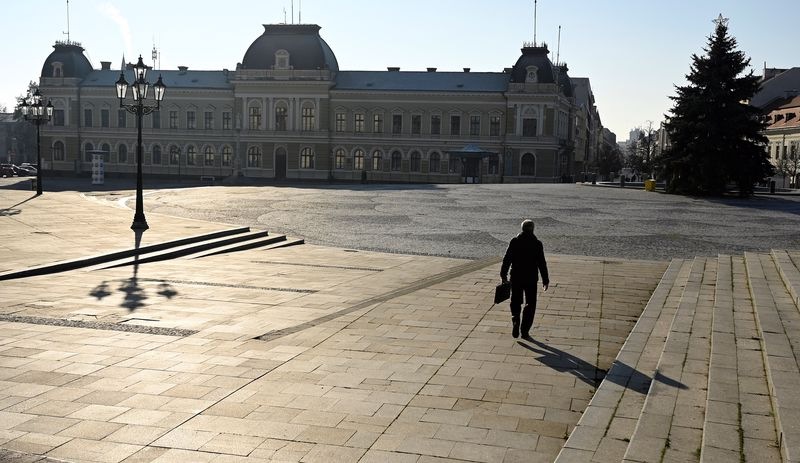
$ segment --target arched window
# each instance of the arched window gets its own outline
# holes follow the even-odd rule
[[[411,153],[410,158],[410,171],[413,172],[419,172],[421,169],[421,156],[419,152],[415,151]]]
[[[402,158],[402,154],[398,151],[394,151],[391,155],[391,170],[394,171],[399,171],[401,168]]]
[[[521,159],[521,175],[526,176],[535,176],[535,159],[533,154],[529,153],[525,153]]]
[[[222,166],[229,166],[231,165],[232,155],[232,149],[231,147],[226,145],[222,149],[222,157],[221,162]]]
[[[213,147],[210,146],[206,146],[204,150],[204,165],[207,166],[214,166],[215,162],[215,153]]]
[[[53,145],[53,161],[65,161],[65,144],[61,141],[56,141]]]
[[[344,169],[345,165],[346,156],[345,155],[345,150],[341,148],[338,148],[335,152],[334,160],[336,169]]]
[[[378,171],[382,170],[382,152],[379,150],[375,150],[372,154],[372,169],[376,171]]]
[[[301,150],[300,163],[300,167],[304,169],[314,169],[314,154],[311,148],[306,147]]]
[[[275,109],[275,131],[287,131],[287,121],[288,115],[287,117],[288,111],[285,105],[278,105]]]
[[[361,149],[356,149],[354,152],[354,169],[357,170],[364,170],[364,165],[365,167],[364,160],[364,151]]]
[[[84,146],[84,158],[86,162],[92,162],[93,155],[91,152],[94,148],[92,143],[87,142]]]
[[[127,145],[123,144],[120,144],[117,149],[118,153],[118,162],[119,164],[123,164],[128,162],[128,150]]]
[[[439,173],[441,169],[440,155],[438,152],[430,153],[429,170],[430,173]]]
[[[180,163],[180,149],[179,147],[175,145],[171,145],[169,149],[169,164],[172,165],[179,165]]]
[[[152,149],[152,164],[155,165],[161,165],[162,163],[162,151],[160,146],[158,145],[154,145]]]
[[[283,49],[281,49],[275,52],[275,69],[279,69],[284,70],[290,68],[289,61],[290,56],[289,52]]]
[[[191,145],[190,144],[187,148],[187,154],[186,159],[187,165],[188,165],[192,166],[197,164],[197,152],[195,146]]]
[[[260,167],[261,163],[261,159],[262,153],[260,146],[252,146],[248,148],[248,161],[247,166],[253,168]]]
[[[103,145],[102,143],[101,150],[103,151],[103,155],[104,163],[106,163],[110,162],[110,155],[111,149],[109,144],[108,143],[104,143]]]

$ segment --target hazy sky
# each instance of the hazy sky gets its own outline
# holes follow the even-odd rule
[[[629,130],[651,121],[657,125],[670,107],[675,84],[683,84],[694,52],[700,54],[714,28],[712,21],[721,13],[729,19],[729,30],[759,76],[764,66],[788,68],[800,65],[796,20],[800,15],[800,0],[761,2],[750,0],[538,0],[536,40],[548,44],[554,62],[558,51],[558,29],[561,25],[560,60],[568,64],[571,77],[589,77],[603,124],[616,133],[619,141],[627,139]],[[319,24],[322,36],[335,52],[341,70],[385,70],[388,65],[418,71],[435,66],[441,71],[459,71],[464,67],[495,73],[516,63],[523,42],[534,39],[534,0],[294,0],[294,22]],[[123,55],[129,62],[142,54],[148,63],[154,43],[161,52],[161,68],[174,69],[181,64],[197,70],[234,69],[251,43],[264,32],[262,24],[292,22],[292,0],[193,0],[70,0],[69,5],[70,39],[81,43],[95,69],[103,59],[118,68]],[[0,103],[10,111],[30,80],[36,80],[55,40],[67,39],[67,0],[0,0],[0,27],[5,37],[0,75]]]

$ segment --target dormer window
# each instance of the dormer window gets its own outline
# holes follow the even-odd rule
[[[289,61],[290,55],[288,51],[282,49],[275,52],[275,69],[290,69]]]
[[[53,62],[52,65],[52,77],[54,77],[59,78],[63,76],[63,63],[59,62]]]
[[[534,66],[529,66],[527,67],[526,68],[526,83],[537,83],[538,81],[538,67]]]

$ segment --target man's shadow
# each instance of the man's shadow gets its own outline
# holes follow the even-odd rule
[[[658,373],[652,378],[625,364],[616,360],[612,366],[610,375],[605,371],[575,356],[537,340],[527,338],[535,347],[520,341],[516,342],[526,349],[542,356],[536,359],[555,370],[561,372],[567,372],[589,385],[596,388],[604,378],[617,384],[642,394],[646,394],[653,379],[667,385],[681,389],[687,389],[687,385]]]

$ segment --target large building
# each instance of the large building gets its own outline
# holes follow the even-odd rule
[[[412,73],[391,67],[386,71],[340,71],[333,49],[319,36],[319,25],[265,25],[264,33],[253,41],[234,70],[197,71],[182,67],[177,70],[151,70],[148,75],[151,82],[161,76],[168,89],[160,110],[143,118],[144,170],[148,175],[241,177],[275,179],[319,179],[449,183],[506,182],[558,182],[582,172],[601,128],[587,79],[581,80],[583,101],[578,104],[566,66],[553,66],[545,44],[525,44],[515,65],[500,72],[440,72],[434,68]],[[93,153],[104,152],[106,174],[135,172],[137,130],[135,117],[121,108],[113,86],[121,74],[105,61],[95,70],[78,43],[58,42],[43,64],[39,90],[55,107],[52,124],[42,128],[42,150],[45,167],[57,171],[88,174]]]

